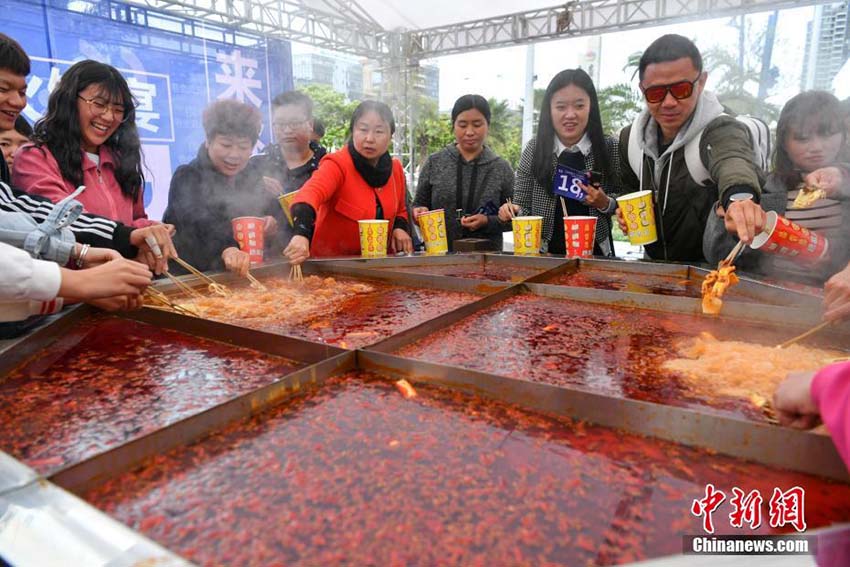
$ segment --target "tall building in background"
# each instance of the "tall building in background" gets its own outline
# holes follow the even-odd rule
[[[295,44],[292,56],[293,80],[296,88],[311,84],[319,84],[328,85],[338,92],[346,95],[349,100],[379,99],[384,97],[387,86],[384,80],[384,70],[378,61],[355,57],[301,45]],[[420,94],[435,101],[439,101],[439,66],[421,65],[413,86]]]
[[[435,65],[421,65],[420,68],[422,77],[421,88],[422,94],[427,98],[439,102],[439,67]]]
[[[813,20],[807,25],[806,49],[801,84],[803,90],[817,89],[831,91],[834,77],[850,57],[850,1],[817,6]]]
[[[335,90],[346,95],[349,100],[362,100],[364,96],[364,82],[363,65],[357,58],[327,53],[309,52],[305,53],[292,53],[293,80],[296,88],[310,84],[322,84],[330,86]]]

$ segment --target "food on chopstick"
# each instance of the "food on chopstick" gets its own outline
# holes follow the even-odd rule
[[[718,315],[722,308],[723,302],[721,298],[729,287],[736,284],[739,280],[736,274],[734,265],[721,263],[721,266],[716,270],[712,270],[706,277],[702,284],[701,290],[702,294],[702,310],[704,314]]]
[[[777,385],[784,379],[788,372],[817,370],[834,357],[844,355],[840,352],[793,344],[786,349],[777,349],[773,346],[734,341],[719,340],[706,332],[697,337],[680,343],[677,347],[681,357],[666,361],[663,365],[664,369],[676,372],[689,390],[698,395],[709,398],[725,396],[749,400],[759,408],[767,407]]]
[[[798,193],[790,208],[793,209],[802,209],[811,207],[819,200],[826,198],[826,194],[824,190],[817,187],[813,187],[802,183],[798,185]]]

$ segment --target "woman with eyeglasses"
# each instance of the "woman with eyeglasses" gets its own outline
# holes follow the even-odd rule
[[[320,257],[361,254],[358,220],[381,219],[389,220],[388,249],[398,252],[413,253],[408,221],[404,172],[400,161],[391,157],[388,150],[395,128],[393,113],[385,103],[367,100],[359,104],[352,116],[349,127],[349,142],[343,149],[325,156],[318,169],[304,185],[294,199],[291,210],[294,222],[294,235],[284,253],[292,264],[300,264],[311,256]]]
[[[87,211],[135,227],[144,227],[156,223],[148,219],[143,204],[144,179],[142,167],[141,145],[135,122],[135,109],[133,97],[126,81],[119,71],[110,65],[86,59],[75,64],[66,71],[48,99],[47,114],[34,125],[34,143],[23,146],[15,156],[13,183],[29,193],[45,196],[55,203],[75,192],[78,186],[84,185],[86,189],[75,197]]]
[[[597,220],[594,255],[614,256],[610,215],[617,209],[617,202],[611,195],[620,193],[615,183],[619,176],[619,151],[616,139],[604,135],[596,91],[590,76],[582,69],[567,69],[555,75],[548,85],[543,98],[536,138],[530,141],[523,150],[515,180],[513,205],[505,204],[499,209],[499,218],[504,222],[510,221],[511,216],[530,215],[543,217],[542,246],[544,252],[559,255],[566,255],[566,243],[563,219],[565,206],[569,216],[596,216]],[[555,192],[561,178],[556,174],[562,166],[583,174],[592,172],[587,184],[576,182],[586,195],[581,199],[566,198]]]

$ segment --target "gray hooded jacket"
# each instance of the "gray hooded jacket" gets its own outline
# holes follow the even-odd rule
[[[712,204],[722,199],[725,192],[733,187],[746,187],[758,196],[764,176],[752,160],[752,149],[749,133],[745,127],[732,117],[723,115],[723,107],[712,92],[703,91],[690,119],[680,130],[669,147],[660,153],[659,126],[645,108],[633,124],[623,129],[620,135],[620,146],[625,154],[632,128],[640,128],[639,143],[643,157],[643,171],[634,171],[628,160],[623,160],[621,181],[624,191],[651,190],[654,195],[658,241],[645,247],[650,258],[671,261],[704,261],[702,246],[703,234]],[[699,185],[689,174],[684,154],[684,146],[701,131],[700,156],[713,180],[706,186]]]
[[[495,250],[502,251],[502,232],[510,229],[510,224],[500,222],[497,215],[488,215],[488,225],[473,233],[462,228],[455,209],[462,208],[465,214],[472,214],[489,201],[497,208],[513,196],[514,173],[509,163],[497,155],[486,145],[480,155],[469,163],[464,159],[453,142],[441,150],[429,156],[420,172],[413,206],[445,210],[445,216],[449,249],[455,239],[467,237],[488,238]]]

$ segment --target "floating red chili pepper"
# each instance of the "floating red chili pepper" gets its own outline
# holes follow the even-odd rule
[[[122,319],[97,317],[75,329],[52,347],[44,356],[19,366],[0,383],[0,448],[45,474],[99,453],[276,380],[304,365],[295,361]]]
[[[584,387],[601,394],[682,406],[709,407],[753,420],[765,421],[763,413],[745,398],[711,397],[692,391],[677,373],[662,368],[663,362],[680,356],[677,346],[682,341],[705,330],[725,339],[758,339],[767,344],[777,344],[782,339],[778,332],[739,323],[735,325],[702,317],[593,304],[528,295],[511,298],[466,318],[458,323],[397,351],[402,356],[458,366],[543,383]]]
[[[702,521],[689,513],[692,500],[700,497],[709,482],[726,491],[734,485],[767,493],[775,487],[805,486],[807,522],[811,528],[850,519],[850,487],[801,474],[790,473],[587,424],[558,420],[459,392],[419,385],[417,398],[408,401],[397,394],[393,380],[352,372],[260,415],[233,424],[203,440],[152,459],[137,471],[121,475],[83,496],[90,502],[191,560],[203,565],[304,564],[462,564],[466,565],[527,564],[608,565],[681,552],[681,534],[698,532]],[[740,532],[718,522],[718,533]],[[754,533],[773,533],[766,524]]]

